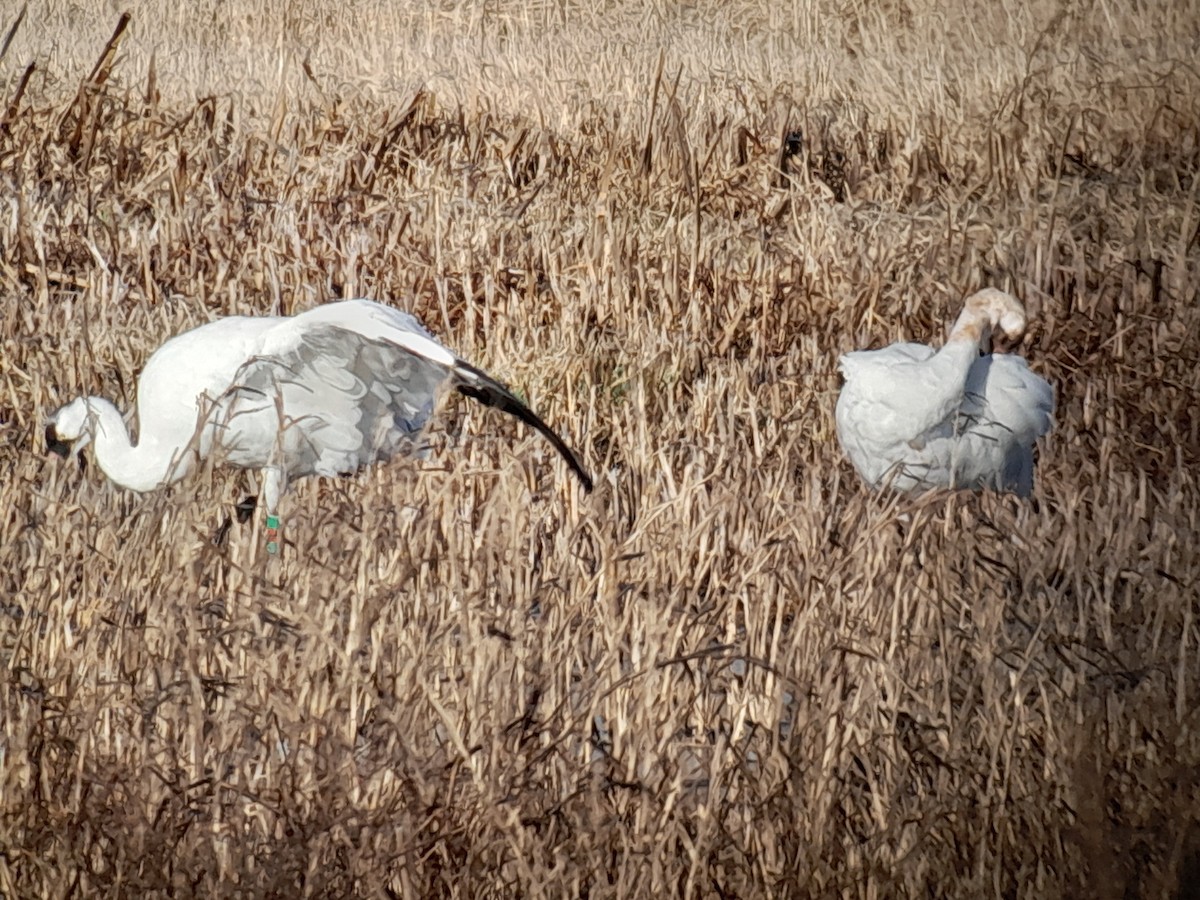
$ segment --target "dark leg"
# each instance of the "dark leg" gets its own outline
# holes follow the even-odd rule
[[[250,495],[246,497],[235,506],[238,523],[243,524],[250,520],[257,506],[257,496]]]
[[[212,536],[212,541],[213,545],[219,548],[224,546],[230,530],[232,526],[232,520],[229,516],[225,516],[221,524]]]

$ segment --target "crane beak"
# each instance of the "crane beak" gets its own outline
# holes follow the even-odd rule
[[[46,452],[55,454],[65,459],[70,455],[72,449],[70,443],[63,441],[59,439],[54,424],[48,424],[45,428],[45,432]]]
[[[44,434],[47,453],[53,453],[65,459],[72,455],[76,457],[80,471],[87,471],[87,461],[85,455],[79,452],[87,442],[86,440],[77,441],[73,443],[61,440],[58,435],[54,423],[46,425]]]
[[[1010,353],[1017,352],[1022,344],[1023,332],[1012,333],[1001,331],[993,337],[992,346],[989,352]]]

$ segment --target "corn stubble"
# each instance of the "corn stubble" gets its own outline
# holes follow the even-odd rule
[[[437,49],[448,72],[383,92],[332,75],[315,28],[298,5],[263,2],[259,15],[211,22],[214,43],[276,27],[316,50],[271,83],[231,66],[225,87],[197,98],[146,49],[152,2],[126,25],[79,26],[78,57],[19,55],[23,31],[3,43],[0,247],[0,894],[416,896],[1165,896],[1200,873],[1198,434],[1200,94],[1192,68],[1169,62],[1196,12],[1097,10],[1065,22],[1032,8],[959,11],[964,43],[995,41],[992,58],[943,46],[938,90],[901,86],[905,62],[928,57],[931,15],[920,3],[739,15],[732,6],[433,5],[414,15],[356,3],[379,35],[460,33]],[[448,344],[520,389],[584,453],[598,490],[584,497],[543,442],[493,415],[447,400],[428,459],[300,485],[289,498],[283,559],[265,560],[252,527],[224,524],[245,486],[239,473],[213,467],[160,494],[132,496],[39,452],[41,414],[81,391],[131,401],[138,368],[165,337],[219,314],[293,311],[354,294],[386,298],[419,314]],[[1023,351],[1059,389],[1058,428],[1042,449],[1034,500],[947,493],[908,498],[867,494],[838,450],[833,429],[837,353],[901,338],[939,342],[969,288],[1013,285],[1034,312]],[[550,73],[536,90],[514,88],[543,45]],[[1166,41],[1150,63],[1113,35]],[[632,61],[599,36],[641,34]],[[724,14],[744,32],[721,51]],[[746,58],[695,59],[699,45]],[[472,66],[490,51],[511,68]]]

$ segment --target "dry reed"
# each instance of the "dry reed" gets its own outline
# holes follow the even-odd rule
[[[1189,896],[1200,876],[1199,367],[1200,80],[1193,59],[1200,19],[1196,3],[1117,5],[870,3],[337,3],[135,3],[130,21],[48,0],[0,25],[0,452],[0,896],[122,895],[505,896]],[[249,528],[222,527],[243,487],[239,473],[215,469],[155,495],[131,495],[40,453],[43,414],[81,391],[132,402],[138,367],[166,336],[220,314],[290,311],[353,294],[385,298],[420,315],[448,344],[519,388],[583,450],[598,490],[584,497],[544,443],[489,413],[448,402],[430,459],[302,485],[288,498],[286,553],[268,562]],[[1032,503],[995,495],[873,496],[862,489],[837,448],[832,425],[838,352],[901,338],[938,341],[964,293],[985,283],[1015,289],[1035,314],[1023,351],[1058,387],[1058,427],[1043,449]]]

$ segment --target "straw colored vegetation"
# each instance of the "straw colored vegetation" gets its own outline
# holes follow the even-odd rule
[[[40,0],[16,23],[0,67],[0,896],[626,896],[1184,896],[1200,876],[1200,414],[1200,179],[1200,10],[1195,3],[833,2],[783,4],[587,2],[139,2],[113,42],[120,7]],[[520,390],[585,456],[598,488],[585,496],[546,443],[504,418],[449,397],[428,459],[298,485],[285,502],[285,551],[268,560],[255,525],[228,524],[245,476],[215,467],[157,494],[132,495],[41,451],[44,414],[80,393],[102,393],[128,408],[141,364],[169,335],[226,313],[290,312],[360,294],[415,311],[448,345]],[[1022,352],[1057,387],[1058,426],[1041,450],[1034,495],[873,495],[860,486],[833,437],[837,354],[900,339],[940,342],[965,293],[986,284],[1013,289],[1032,312]]]

